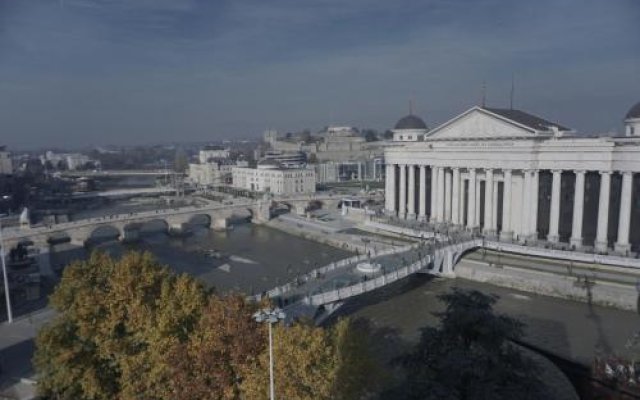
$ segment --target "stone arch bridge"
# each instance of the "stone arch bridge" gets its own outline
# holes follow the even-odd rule
[[[60,237],[67,238],[74,244],[83,245],[90,239],[95,232],[101,229],[109,229],[121,240],[135,240],[143,226],[153,221],[157,221],[164,225],[165,231],[186,231],[190,225],[206,225],[213,229],[223,229],[227,227],[228,220],[235,214],[239,212],[248,212],[253,223],[260,223],[267,222],[271,217],[272,209],[278,205],[285,205],[293,212],[303,215],[309,207],[319,201],[325,206],[331,206],[340,200],[331,196],[307,196],[305,197],[288,197],[259,200],[236,200],[231,204],[215,204],[200,206],[192,206],[104,216],[85,219],[69,222],[43,226],[14,228],[3,229],[4,242],[7,249],[15,248],[20,242],[29,241],[37,248],[47,248]]]

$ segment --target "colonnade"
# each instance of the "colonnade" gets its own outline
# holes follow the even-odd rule
[[[485,234],[499,236],[501,240],[533,241],[538,240],[538,215],[540,184],[540,169],[513,169],[465,168],[430,165],[387,164],[386,179],[386,213],[403,218],[462,226],[472,229],[481,229]],[[614,247],[617,252],[624,253],[630,251],[630,227],[632,207],[633,172],[621,170],[622,181],[617,240]],[[595,247],[597,251],[604,252],[608,250],[608,232],[610,209],[611,171],[599,171],[600,180]],[[585,196],[585,180],[586,170],[575,170],[575,183],[570,244],[577,248],[583,247],[583,227]],[[560,221],[562,170],[550,170],[552,176],[547,241],[555,243],[560,241],[559,229]],[[484,186],[484,202],[480,200]],[[498,205],[502,203],[500,217]],[[497,189],[502,182],[502,190]],[[484,210],[480,209],[483,202]],[[418,177],[416,186],[416,172]]]

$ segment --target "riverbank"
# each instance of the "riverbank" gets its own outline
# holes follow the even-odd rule
[[[640,268],[636,259],[582,253],[515,245],[488,241],[482,248],[465,255],[454,267],[455,276],[475,281],[563,299],[633,311],[638,310],[640,302]],[[419,237],[432,234],[423,227],[372,221],[366,221],[362,229],[370,229],[376,232],[384,232],[412,237]]]
[[[479,250],[462,258],[455,267],[455,275],[460,278],[547,296],[635,312],[638,308],[639,294],[636,283],[640,281],[640,272],[627,268],[574,262],[538,257]]]
[[[371,235],[366,232],[356,232],[356,225],[338,230],[329,224],[311,220],[301,217],[287,216],[287,218],[275,218],[264,224],[265,226],[305,239],[355,253],[364,254],[373,249],[377,251],[385,250],[410,243],[410,241],[395,238],[387,236],[375,235]]]

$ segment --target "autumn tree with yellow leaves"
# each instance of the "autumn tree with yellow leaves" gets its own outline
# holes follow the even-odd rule
[[[39,389],[42,395],[65,399],[164,398],[170,397],[171,366],[167,361],[166,355],[177,343],[187,340],[197,323],[206,300],[206,294],[202,286],[186,275],[176,276],[160,265],[147,253],[129,253],[117,261],[102,253],[94,253],[87,261],[75,263],[66,268],[61,281],[50,299],[50,304],[57,312],[55,319],[40,331],[36,340],[35,365],[39,375]]]
[[[266,399],[268,395],[268,352],[265,325],[256,323],[251,317],[257,306],[246,302],[241,295],[219,295],[206,291],[198,281],[187,275],[176,275],[156,262],[149,253],[128,253],[119,260],[95,252],[88,260],[74,263],[66,268],[61,281],[49,301],[57,316],[38,333],[34,365],[39,375],[38,388],[44,398],[84,400],[121,399]],[[297,399],[366,399],[375,389],[381,371],[369,355],[369,336],[349,320],[344,320],[327,329],[304,324],[275,327],[274,340],[276,375],[276,391],[278,398]]]
[[[333,326],[325,329],[303,324],[297,324],[291,327],[278,326],[274,330],[274,373],[276,398],[306,400],[343,400],[368,398],[381,387],[383,375],[380,367],[370,355],[371,346],[368,334],[347,318],[339,321]],[[269,371],[268,353],[264,351],[255,364],[247,366],[250,370],[242,384],[242,391],[246,399],[268,399]]]

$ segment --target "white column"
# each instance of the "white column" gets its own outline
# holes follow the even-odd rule
[[[549,233],[547,239],[550,242],[557,243],[559,240],[559,228],[560,206],[561,177],[562,170],[553,170],[552,173],[553,175],[552,182],[551,201],[550,210]]]
[[[406,175],[406,165],[399,165],[400,171],[400,184],[399,205],[398,210],[399,208],[399,214],[398,214],[400,218],[406,218],[407,193],[406,186],[407,182]]]
[[[444,220],[447,222],[451,222],[452,212],[452,172],[449,170],[445,170],[445,211]]]
[[[469,168],[469,180],[468,201],[467,226],[473,229],[476,225],[476,170],[473,168]]]
[[[498,198],[499,186],[497,181],[495,181],[495,176],[494,174],[493,196],[492,205],[493,205],[491,225],[491,228],[496,235],[498,233],[497,229],[498,217]]]
[[[504,173],[503,207],[502,226],[502,230],[500,235],[500,239],[509,241],[513,239],[513,234],[511,226],[511,211],[512,189],[512,172],[509,168],[509,170],[504,170],[503,175]]]
[[[622,253],[627,253],[630,249],[629,239],[632,201],[633,173],[626,171],[622,173],[622,178],[621,201],[619,217],[618,232],[617,241],[615,245],[615,251]]]
[[[530,211],[531,203],[531,174],[529,170],[523,170],[522,205],[520,223],[521,221],[521,225],[519,233],[520,240],[523,241],[527,239],[529,232],[529,226],[530,217],[531,209]]]
[[[490,234],[494,233],[491,228],[492,223],[493,219],[493,169],[485,169],[485,188],[484,221],[483,232]]]
[[[575,171],[574,199],[573,204],[572,229],[572,234],[570,239],[570,243],[577,248],[581,247],[583,243],[582,232],[583,223],[584,205],[585,174],[584,169]]]
[[[605,252],[608,248],[608,242],[607,238],[608,230],[609,205],[610,189],[610,180],[611,172],[607,171],[600,172],[601,177],[600,186],[597,233],[595,244],[596,251]]]
[[[395,215],[396,211],[396,199],[395,195],[396,191],[396,181],[395,177],[396,173],[394,164],[386,164],[386,170],[385,174],[386,176],[385,181],[387,186],[385,195],[386,205],[386,209],[390,214]]]
[[[416,214],[415,199],[415,165],[407,165],[408,171],[408,202],[407,219],[415,219]]]
[[[419,171],[419,220],[424,221],[426,217],[426,166],[420,164]]]
[[[478,179],[476,179],[475,187],[475,211],[476,209],[474,226],[480,228],[481,206],[481,181]]]
[[[437,222],[437,205],[436,207],[437,199],[437,167],[431,165],[431,180],[430,185],[431,191],[430,218],[430,222]]]
[[[451,218],[453,224],[460,224],[460,172],[459,168],[453,168],[452,197],[452,207],[451,205],[452,213]]]
[[[465,185],[466,179],[463,179],[461,173],[460,188],[460,200],[459,224],[464,226],[465,222],[465,216],[467,212],[467,205],[465,202]]]
[[[539,190],[539,170],[533,170],[531,178],[531,189],[530,204],[531,212],[529,221],[528,225],[529,231],[529,240],[538,240],[537,223],[538,212]]]
[[[445,187],[444,189],[445,183],[444,172],[445,172],[443,167],[438,167],[438,175],[437,198],[437,218],[438,222],[445,222],[444,216],[445,217],[444,207],[445,197]]]

